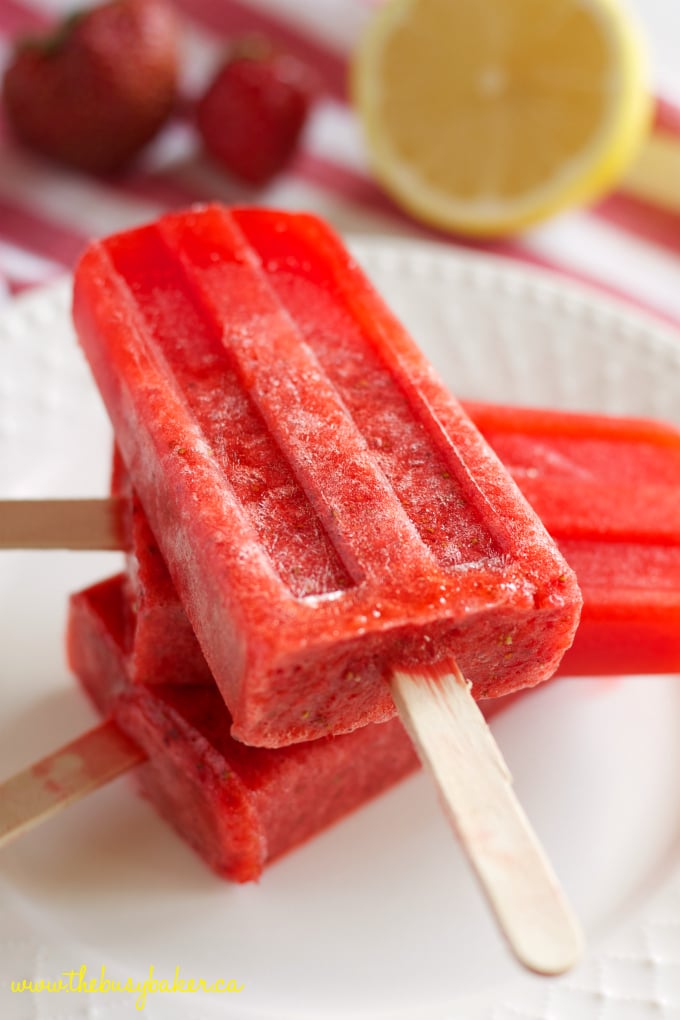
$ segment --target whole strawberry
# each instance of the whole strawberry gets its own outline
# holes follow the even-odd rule
[[[291,55],[279,51],[263,40],[248,40],[236,46],[225,64],[221,67],[197,106],[196,116],[198,128],[207,151],[232,174],[251,185],[263,185],[284,167],[295,150],[317,87],[316,79],[308,67]]]
[[[84,171],[99,173],[115,172],[124,167],[157,132],[173,108],[177,91],[179,26],[172,7],[163,0],[114,0],[103,5],[72,15],[47,37],[20,42],[4,76],[3,95],[8,119],[17,138],[31,148],[55,160]]]

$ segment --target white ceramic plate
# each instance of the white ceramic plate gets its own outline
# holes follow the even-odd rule
[[[258,886],[238,887],[218,881],[164,825],[123,779],[11,846],[0,858],[0,1015],[8,1020],[61,1017],[112,1020],[138,1015],[131,993],[12,993],[10,981],[57,977],[87,965],[87,977],[144,980],[152,965],[159,978],[233,979],[244,986],[240,994],[149,994],[143,1015],[315,1020],[343,1017],[518,1020],[670,1020],[680,1009],[680,796],[680,684],[676,677],[563,681],[534,694],[499,718],[493,728],[516,777],[517,789],[583,921],[589,941],[588,957],[574,973],[555,981],[522,975],[503,947],[423,776],[413,778],[272,867]],[[435,246],[365,241],[355,246],[360,258],[456,393],[464,396],[680,418],[680,337],[641,316],[542,274],[483,257],[453,254]],[[105,493],[111,434],[69,328],[67,284],[18,300],[0,316],[0,484],[3,496]],[[61,639],[66,593],[117,569],[115,555],[20,552],[1,555],[0,774],[6,775],[80,732],[94,717],[66,673]]]

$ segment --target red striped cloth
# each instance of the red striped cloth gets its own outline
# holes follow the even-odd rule
[[[201,153],[186,118],[179,117],[132,172],[122,179],[96,181],[52,167],[17,148],[0,119],[0,296],[47,281],[72,266],[86,239],[150,218],[165,209],[211,199],[313,209],[347,233],[373,233],[432,238],[449,245],[484,250],[560,273],[641,306],[671,324],[680,325],[680,200],[675,212],[623,188],[590,208],[564,215],[516,240],[480,244],[423,228],[400,211],[376,186],[366,168],[358,131],[346,94],[347,53],[370,4],[367,0],[328,0],[312,6],[299,0],[176,0],[188,20],[187,66],[195,83],[205,79],[227,39],[247,31],[260,31],[274,37],[315,67],[325,88],[297,157],[286,173],[265,189],[256,193],[240,187],[208,163]],[[53,20],[55,8],[70,9],[70,0],[0,0],[0,62],[7,57],[11,41],[19,34],[35,31]],[[667,99],[658,101],[654,134],[680,142],[680,108]]]

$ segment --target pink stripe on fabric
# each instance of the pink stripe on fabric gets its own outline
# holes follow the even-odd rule
[[[653,131],[666,134],[680,138],[680,106],[664,98],[657,97],[653,123]]]
[[[17,281],[10,279],[8,281],[8,286],[9,294],[13,297],[31,289],[36,284],[23,281]]]
[[[15,36],[20,37],[28,33],[42,30],[54,22],[54,17],[41,10],[10,0],[3,0],[0,4],[0,33],[5,36],[11,37]]]
[[[31,289],[37,286],[43,286],[64,276],[62,271],[47,274],[40,280],[36,280],[33,276],[29,279],[25,277],[11,274],[11,273],[6,274],[5,281],[8,296],[15,296]],[[1,287],[0,289],[0,299],[3,296]]]
[[[285,18],[285,14],[281,17],[235,0],[176,0],[177,6],[192,20],[203,28],[213,30],[226,40],[249,32],[265,35],[303,60],[318,73],[322,89],[341,100],[347,100],[347,62],[345,57],[326,45],[320,40]]]
[[[680,214],[629,194],[618,192],[607,197],[591,210],[594,214],[614,224],[618,227],[645,239],[676,254],[680,254]]]
[[[66,267],[71,268],[82,251],[87,240],[83,234],[59,224],[41,214],[27,209],[17,203],[9,201],[0,195],[0,238]]]

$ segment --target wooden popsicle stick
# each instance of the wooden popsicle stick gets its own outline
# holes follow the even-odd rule
[[[8,500],[0,501],[0,549],[62,549],[85,550],[119,550],[124,548],[121,520],[122,500],[105,499],[44,499]]]
[[[401,718],[425,766],[436,783],[444,808],[481,884],[500,927],[517,959],[527,968],[539,974],[555,975],[570,969],[582,955],[583,941],[580,929],[550,865],[512,789],[510,773],[465,680],[455,664],[450,660],[445,667],[414,673],[394,669],[390,686]]]
[[[108,782],[146,759],[146,755],[111,721],[107,721],[0,784],[0,848],[68,805]]]

